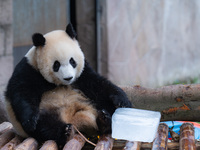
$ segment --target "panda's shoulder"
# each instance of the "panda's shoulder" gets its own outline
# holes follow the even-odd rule
[[[25,56],[16,66],[14,71],[8,83],[6,93],[5,93],[7,97],[8,97],[14,94],[15,93],[20,93],[24,95],[26,95],[35,92],[35,95],[37,95],[37,93],[40,95],[44,92],[53,88],[55,88],[55,85],[47,82],[44,78],[39,71],[37,71],[34,67],[29,64],[27,59]]]

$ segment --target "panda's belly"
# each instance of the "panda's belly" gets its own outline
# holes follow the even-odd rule
[[[84,130],[86,128],[92,128],[97,129],[96,119],[97,117],[97,112],[96,110],[87,98],[86,98],[79,92],[75,90],[74,91],[71,87],[61,86],[63,87],[58,87],[55,89],[51,91],[49,91],[43,94],[40,105],[40,110],[50,111],[52,112],[53,111],[59,115],[61,120],[67,123],[73,124],[75,126],[80,130]]]

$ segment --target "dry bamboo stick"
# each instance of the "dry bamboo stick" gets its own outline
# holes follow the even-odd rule
[[[95,150],[111,150],[112,149],[114,140],[112,139],[110,135],[104,135],[102,136],[101,136],[98,142],[96,148],[95,146]]]
[[[152,150],[167,150],[168,133],[168,126],[164,123],[160,123],[160,125],[159,125],[155,140],[154,140],[152,148]]]
[[[75,134],[73,138],[74,139],[72,139],[66,143],[66,144],[63,149],[64,150],[81,150],[85,143],[85,142],[84,138],[80,135],[79,134]]]
[[[8,142],[13,138],[14,138],[15,134],[12,129],[11,129],[7,131],[0,136],[0,148],[1,148]]]
[[[17,146],[15,150],[37,150],[38,146],[38,145],[37,141],[33,138],[27,138],[27,139],[22,142],[22,143]]]
[[[58,148],[56,142],[51,140],[47,140],[49,141],[46,141],[40,149],[41,150],[58,150]]]
[[[13,150],[17,145],[21,143],[22,139],[21,137],[17,136],[15,136],[12,140],[2,147],[1,150]]]
[[[132,141],[127,141],[124,148],[122,149],[125,150],[140,150],[141,146],[141,142],[134,141],[136,142]]]
[[[5,132],[13,127],[11,123],[7,122],[4,122],[0,124],[0,134],[4,133]]]
[[[193,124],[189,123],[183,123],[181,127],[180,128],[180,137],[179,146],[180,148],[178,149],[183,150],[196,150],[195,140],[194,135],[194,128]]]

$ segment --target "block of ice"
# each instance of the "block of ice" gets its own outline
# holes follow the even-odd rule
[[[112,136],[113,138],[127,140],[132,141],[151,142],[154,140],[160,120],[161,116],[160,112],[145,110],[130,108],[117,108],[112,117]]]

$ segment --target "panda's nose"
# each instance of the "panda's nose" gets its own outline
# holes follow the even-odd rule
[[[69,78],[64,78],[64,80],[69,81],[74,77],[67,77]]]

